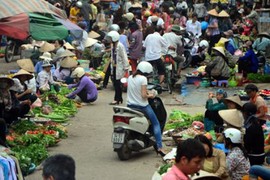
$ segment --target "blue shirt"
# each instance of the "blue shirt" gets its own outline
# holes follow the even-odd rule
[[[119,43],[120,42],[124,45],[127,55],[129,52],[129,50],[127,36],[122,34],[121,34],[119,39]]]
[[[112,11],[117,11],[120,7],[119,3],[115,2],[110,2],[110,6]]]
[[[258,60],[256,55],[252,49],[249,49],[245,54],[244,56],[239,58],[239,61],[249,61],[251,62],[250,69],[252,73],[257,73],[258,69]]]

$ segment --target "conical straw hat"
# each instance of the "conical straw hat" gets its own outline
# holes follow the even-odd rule
[[[219,114],[224,121],[230,125],[231,125],[238,128],[242,127],[244,122],[244,118],[242,112],[236,109],[229,109],[227,110],[222,110],[218,111]]]
[[[70,68],[77,67],[78,63],[77,61],[70,57],[66,57],[60,62],[60,66],[64,68]]]
[[[14,85],[14,81],[10,78],[5,75],[0,75],[0,83],[6,82],[9,84],[9,88],[10,87]]]
[[[214,9],[211,10],[207,12],[209,15],[210,15],[218,17],[219,16],[216,10]]]
[[[40,47],[39,51],[42,52],[50,52],[54,50],[55,48],[55,46],[54,45],[47,42],[46,42]]]
[[[20,68],[25,70],[31,73],[35,72],[34,66],[32,60],[30,59],[19,59],[21,60],[17,60],[17,63]]]
[[[240,106],[241,108],[243,106],[243,102],[242,104],[240,97],[237,95],[236,96],[232,96],[224,99],[225,103],[226,101],[230,101]]]
[[[57,56],[56,58],[67,57],[75,56],[75,54],[69,50],[66,50],[64,51]]]
[[[218,15],[220,17],[229,17],[229,15],[226,11],[222,10]]]
[[[20,76],[26,76],[27,78],[27,80],[29,80],[33,78],[33,75],[26,71],[27,70],[22,69],[20,70],[16,73],[15,74],[13,77],[14,78],[18,78],[18,80]]]
[[[87,38],[87,39],[84,46],[86,47],[90,47],[96,43],[98,42],[98,40],[91,38]]]
[[[89,38],[97,39],[96,38],[100,37],[100,33],[99,35],[98,33],[94,31],[90,31],[88,35]]]
[[[225,56],[225,53],[223,48],[221,47],[215,47],[211,48],[214,49],[221,53],[221,54]]]
[[[64,45],[66,49],[70,50],[74,50],[75,48],[68,42],[67,41]]]

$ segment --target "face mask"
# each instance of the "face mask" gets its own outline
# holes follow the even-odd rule
[[[8,83],[3,82],[1,83],[0,84],[0,89],[6,89],[8,87]]]

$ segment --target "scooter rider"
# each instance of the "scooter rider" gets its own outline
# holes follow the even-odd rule
[[[136,72],[128,78],[127,100],[127,103],[128,107],[142,110],[145,114],[146,113],[150,120],[152,125],[154,136],[156,140],[156,147],[158,148],[155,148],[156,152],[162,156],[166,156],[162,149],[162,137],[161,133],[160,124],[156,116],[156,115],[151,107],[148,102],[148,98],[153,98],[155,97],[155,93],[147,90],[147,80],[146,76],[150,74],[153,70],[153,69],[152,65],[148,62],[144,61],[138,64]]]
[[[163,37],[167,42],[170,46],[168,47],[170,48],[164,49],[163,53],[166,55],[166,54],[170,55],[177,64],[175,68],[177,69],[177,75],[180,76],[182,65],[182,64],[184,61],[184,57],[178,55],[177,50],[181,48],[183,44],[182,43],[182,38],[180,35],[181,31],[181,27],[178,25],[173,25],[171,31],[172,32],[166,33],[163,36]]]

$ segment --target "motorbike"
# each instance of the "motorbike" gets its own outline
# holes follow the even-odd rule
[[[128,107],[118,106],[113,106],[114,114],[112,119],[113,123],[113,128],[114,128],[111,141],[112,141],[114,150],[117,154],[120,160],[129,160],[132,156],[132,152],[137,152],[144,149],[151,147],[156,147],[155,145],[156,143],[154,139],[151,125],[150,121],[147,116],[141,111],[137,109],[133,109]],[[166,121],[167,117],[167,113],[164,106],[162,101],[158,96],[153,99],[149,99],[149,103],[153,109],[160,123],[161,132],[163,131]]]
[[[5,50],[5,59],[6,63],[12,62],[11,61],[15,58],[13,57],[21,54],[21,50],[20,48],[22,44],[26,44],[30,41],[27,39],[22,41],[22,40],[15,39],[13,38],[9,38],[8,36],[7,41],[7,42]]]
[[[189,66],[192,61],[192,57],[191,52],[193,47],[195,43],[195,35],[191,32],[186,31],[183,35],[182,38],[182,43],[184,48],[183,53],[184,58],[185,56],[185,60],[182,66],[182,69],[186,69],[188,66],[189,68]]]

